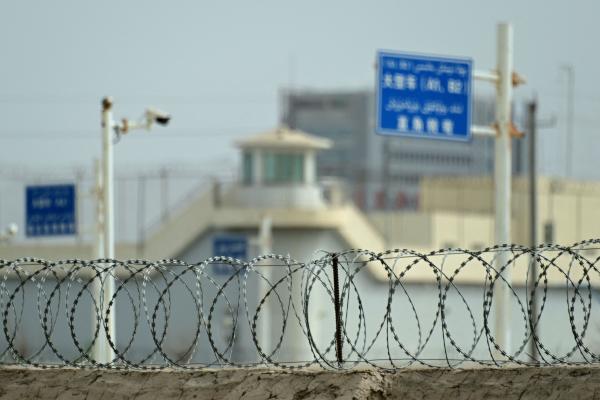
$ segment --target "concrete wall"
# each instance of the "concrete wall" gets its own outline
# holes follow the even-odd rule
[[[425,178],[422,185],[420,211],[373,211],[368,213],[368,217],[386,239],[387,248],[409,248],[428,252],[442,248],[457,247],[478,250],[494,244],[494,215],[493,182],[489,177],[471,178],[447,177],[449,178]],[[538,185],[538,214],[537,235],[538,243],[558,243],[567,246],[579,241],[600,237],[600,184],[592,182],[572,182],[540,178]],[[522,178],[513,178],[512,219],[512,243],[529,246],[530,237],[528,180]],[[545,233],[546,225],[552,225],[551,236]],[[594,250],[590,250],[590,255],[595,255]]]
[[[0,399],[86,400],[105,399],[117,400],[124,399],[172,399],[187,400],[222,399],[226,400],[277,399],[285,400],[340,399],[354,400],[371,399],[499,399],[597,399],[600,394],[600,369],[596,367],[554,367],[550,368],[512,368],[455,370],[439,369],[407,369],[394,373],[385,373],[372,370],[362,370],[343,372],[320,371],[244,370],[212,370],[191,372],[175,371],[146,372],[136,371],[70,370],[0,369]]]
[[[393,212],[377,211],[367,214],[370,220],[386,239],[386,248],[409,248],[426,252],[443,248],[458,247],[474,250],[482,249],[494,243],[493,236],[493,216],[491,215],[469,212],[462,213],[443,211],[420,212],[410,211],[397,211]],[[518,223],[514,219],[513,224]]]
[[[593,182],[538,178],[538,219],[537,234],[539,242],[544,242],[544,225],[551,222],[554,226],[554,234],[550,242],[565,244],[600,236],[600,184]],[[493,180],[487,176],[479,178],[425,178],[422,184],[420,210],[424,213],[453,213],[458,215],[479,214],[493,220],[494,207],[493,192]],[[512,216],[513,220],[512,242],[525,245],[529,244],[529,202],[528,181],[524,178],[513,178]]]

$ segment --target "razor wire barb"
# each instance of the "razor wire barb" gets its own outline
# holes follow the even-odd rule
[[[600,355],[600,318],[594,318],[600,278],[598,267],[600,239],[591,239],[566,246],[547,244],[532,248],[516,245],[500,245],[477,251],[455,248],[422,253],[408,249],[396,249],[379,252],[357,249],[335,252],[318,252],[306,263],[281,255],[263,255],[247,261],[218,256],[194,264],[178,260],[71,260],[51,261],[33,258],[0,261],[0,364],[16,364],[46,368],[59,367],[137,369],[232,367],[268,366],[294,369],[315,366],[330,369],[347,369],[361,364],[392,371],[414,365],[457,368],[471,365],[498,366],[508,363],[523,365],[561,365],[598,363]],[[505,349],[496,341],[494,325],[494,294],[500,285],[510,290],[513,343]],[[94,359],[90,349],[105,336],[116,357],[105,365]],[[106,304],[96,302],[107,275],[116,281],[114,294]],[[110,314],[116,315],[117,326],[116,337],[111,337],[106,323]],[[507,263],[498,266],[498,253],[507,253]],[[504,272],[511,270],[514,283],[507,282]]]

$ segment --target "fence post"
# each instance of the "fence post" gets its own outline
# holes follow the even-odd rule
[[[333,273],[334,295],[335,321],[336,321],[336,356],[338,364],[338,367],[341,367],[343,362],[342,355],[342,332],[341,309],[340,301],[339,284],[339,273],[338,256],[334,252],[332,262]]]

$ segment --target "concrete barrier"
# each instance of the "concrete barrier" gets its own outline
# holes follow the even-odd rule
[[[17,368],[7,367],[0,369],[0,399],[89,399],[105,399],[109,400],[130,399],[142,400],[147,399],[281,399],[297,400],[306,399],[446,399],[454,400],[469,399],[595,399],[600,397],[600,367],[576,367],[515,368],[454,370],[436,369],[407,369],[392,373],[387,373],[371,370],[360,370],[340,372],[308,370],[292,371],[257,369],[234,369],[191,371],[161,371],[155,372],[133,371]]]

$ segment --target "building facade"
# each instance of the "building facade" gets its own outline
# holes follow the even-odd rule
[[[419,183],[424,176],[486,176],[492,174],[494,166],[494,139],[490,137],[475,137],[468,143],[426,139],[382,136],[375,134],[375,108],[374,93],[370,90],[350,91],[284,91],[281,97],[282,119],[287,126],[331,139],[334,143],[333,148],[319,158],[318,177],[338,176],[346,181],[349,193],[357,205],[364,210],[401,209],[417,209],[419,204]],[[473,106],[472,123],[476,125],[491,125],[495,119],[494,99],[490,97],[476,97]],[[513,145],[513,173],[519,175],[526,171],[527,144],[525,140],[515,139]]]

